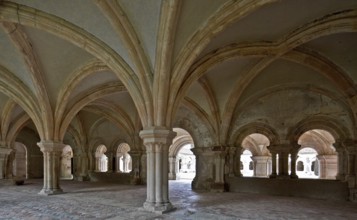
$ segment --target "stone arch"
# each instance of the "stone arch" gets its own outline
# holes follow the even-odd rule
[[[243,164],[243,176],[267,177],[271,172],[271,156],[270,152],[267,147],[271,144],[267,136],[259,133],[253,133],[248,135],[241,141],[242,154],[238,156],[240,156],[240,160]],[[246,149],[251,153],[250,158],[247,158]],[[246,168],[248,161],[249,169]],[[253,174],[249,173],[253,171]]]
[[[305,132],[299,137],[297,146],[301,148],[298,149],[298,156],[297,161],[302,160],[304,164],[304,173],[298,172],[297,173],[298,176],[304,178],[336,179],[339,163],[344,161],[339,161],[336,149],[333,145],[335,143],[335,139],[331,133],[325,130],[317,129],[313,129]],[[314,167],[312,163],[312,162],[315,161]]]
[[[26,146],[22,143],[18,142],[15,142],[14,145],[14,151],[15,149],[14,155],[14,159],[12,163],[12,172],[14,177],[17,178],[28,178],[28,173],[27,150]]]
[[[132,170],[132,159],[129,153],[129,152],[131,149],[128,143],[122,143],[118,145],[116,152],[116,169],[118,172],[127,173],[131,172]]]
[[[351,137],[350,133],[346,127],[339,123],[334,119],[330,117],[326,116],[315,116],[311,118],[307,118],[301,121],[295,126],[292,128],[290,128],[286,137],[286,140],[290,140],[291,145],[296,145],[301,135],[310,130],[319,129],[324,130],[330,133],[333,137],[336,142],[340,140],[344,140],[349,137]]]
[[[107,172],[108,170],[108,158],[105,154],[107,151],[107,149],[105,145],[99,145],[96,149],[95,157],[96,159],[96,164],[95,171],[98,172]]]
[[[270,144],[275,144],[279,143],[279,137],[276,131],[270,126],[266,124],[259,122],[253,122],[241,127],[232,134],[231,134],[229,143],[233,145],[240,146],[245,138],[249,135],[255,133],[261,134],[267,137],[268,139]]]
[[[61,160],[61,179],[73,179],[73,151],[70,145],[66,145],[63,149],[62,151]]]
[[[306,178],[313,179],[318,178],[318,176],[313,168],[312,169],[313,164],[317,159],[317,152],[314,148],[308,147],[301,147],[301,148],[298,153],[298,157],[296,160],[297,165],[296,166],[296,175],[300,178]]]
[[[173,144],[169,148],[169,179],[174,180],[181,178],[190,178],[193,176],[189,173],[195,173],[196,160],[194,154],[187,149],[188,145],[190,149],[194,147],[194,142],[192,137],[189,132],[184,129],[180,128],[173,128],[173,131],[177,133],[177,136],[173,140]],[[185,166],[185,170],[188,174],[184,174],[180,176],[179,172],[184,170],[180,167],[184,165]],[[185,155],[181,155],[180,152],[185,147]]]

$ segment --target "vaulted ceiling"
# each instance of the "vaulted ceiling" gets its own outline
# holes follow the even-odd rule
[[[121,131],[129,135],[136,133],[143,127],[156,126],[171,126],[181,106],[187,108],[212,127],[218,141],[224,141],[227,137],[237,111],[250,103],[275,92],[280,88],[309,91],[340,100],[346,105],[346,112],[354,112],[357,90],[357,0],[285,0],[281,1],[269,0],[128,0],[12,0],[0,2],[0,92],[1,129],[3,141],[9,141],[29,120],[33,121],[42,140],[62,140],[70,125],[77,127],[74,118],[79,117],[86,121],[84,130],[90,131],[92,125],[103,117],[116,124]]]

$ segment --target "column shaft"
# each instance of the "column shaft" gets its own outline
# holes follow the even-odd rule
[[[62,153],[62,149],[63,149],[65,145],[61,143],[51,142],[39,142],[38,145],[43,153],[44,163],[44,184],[43,188],[39,194],[43,195],[47,195],[58,194],[63,192],[59,185],[60,169],[60,157]]]
[[[155,127],[153,128],[140,131],[140,137],[142,138],[147,150],[147,199],[144,205],[144,209],[150,211],[162,213],[170,210],[173,208],[169,200],[168,189],[168,149],[171,144],[174,137],[176,133],[166,129],[159,127]]]

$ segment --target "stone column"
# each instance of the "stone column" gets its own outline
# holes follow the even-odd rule
[[[60,169],[60,159],[62,152],[62,151],[65,146],[63,143],[59,143],[50,141],[46,142],[42,141],[44,142],[39,142],[38,145],[43,153],[44,161],[44,184],[43,188],[40,192],[39,194],[44,195],[49,195],[58,194],[63,192],[59,185]]]
[[[131,174],[132,172],[132,177],[131,184],[136,184],[134,185],[141,184],[141,180],[142,168],[141,164],[142,152],[140,151],[131,151],[130,153],[132,160],[132,169]]]
[[[107,168],[108,166],[107,172],[113,172],[114,168],[113,167],[113,153],[108,153],[107,155],[108,161]]]
[[[146,146],[147,156],[147,199],[144,205],[144,209],[149,211],[162,213],[173,209],[173,207],[169,200],[168,187],[168,151],[169,147],[172,143],[173,138],[176,136],[176,133],[170,130],[168,130],[162,127],[155,127],[147,129],[140,131],[140,136],[143,140],[144,145]]]
[[[172,180],[176,180],[176,156],[170,156],[169,159],[169,179]]]
[[[268,146],[268,148],[270,151],[272,155],[273,169],[272,173],[270,177],[273,178],[275,177],[280,178],[290,178],[289,173],[289,153],[291,149],[292,148],[288,145],[290,144],[275,144],[277,145],[272,145]],[[274,166],[274,164],[276,160],[276,155],[278,154],[279,156],[278,162],[279,170],[278,175],[276,175],[276,163]]]
[[[225,187],[224,186],[224,169],[226,152],[226,148],[223,146],[216,146],[211,148],[214,156],[214,162],[215,172],[214,181],[212,185],[211,186],[211,191],[218,192],[223,192]]]
[[[83,181],[88,180],[88,171],[89,173],[88,166],[89,159],[86,152],[79,151],[77,154],[76,159],[77,157],[77,178],[75,178],[79,181]]]
[[[235,158],[237,149],[236,147],[229,147],[228,150],[228,169],[227,173],[229,177],[234,177],[235,175],[235,166],[234,168],[235,164],[234,162]]]
[[[318,155],[317,158],[319,162],[319,175],[320,179],[335,179],[337,174],[336,171],[338,167],[337,164],[337,156],[335,155]]]
[[[294,148],[295,149],[291,151],[291,172],[290,177],[293,179],[298,179],[298,177],[296,173],[296,162],[298,155],[297,157],[299,146],[298,146]]]
[[[348,157],[348,172],[346,178],[348,182],[349,188],[353,188],[357,187],[356,184],[356,153],[357,151],[355,146],[351,146],[351,145],[347,147]]]
[[[336,177],[336,179],[343,181],[347,180],[346,179],[347,167],[347,153],[344,147],[339,144],[335,144],[336,148],[337,155],[338,159],[338,169]]]
[[[6,177],[7,173],[6,174],[7,170],[7,165],[6,167],[7,163],[8,157],[12,151],[12,149],[6,147],[2,147],[1,145],[0,150],[0,179],[4,179]]]
[[[277,153],[274,151],[269,149],[271,153],[272,157],[272,171],[269,177],[272,178],[276,178],[277,176],[277,163],[276,165],[277,159]]]
[[[270,156],[252,156],[252,159],[254,163],[254,177],[267,177],[268,175],[268,162],[270,158]]]
[[[236,177],[242,177],[242,174],[240,168],[240,163],[242,151],[243,148],[241,146],[237,146],[239,147],[236,147],[233,164],[233,168],[234,174]]]

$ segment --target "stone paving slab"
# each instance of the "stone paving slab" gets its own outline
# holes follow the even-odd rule
[[[170,198],[177,210],[161,215],[144,211],[140,209],[146,197],[146,186],[119,185],[111,183],[61,181],[61,186],[66,193],[52,196],[42,196],[37,194],[42,188],[42,180],[27,180],[25,185],[16,187],[3,179],[0,183],[0,219],[105,219],[122,220],[133,219],[137,220],[156,219],[202,219],[206,220],[213,219],[222,219],[226,220],[237,219],[349,219],[357,219],[357,203],[319,200],[301,198],[272,196],[244,193],[222,193],[192,192],[190,182],[184,181],[170,181]]]

